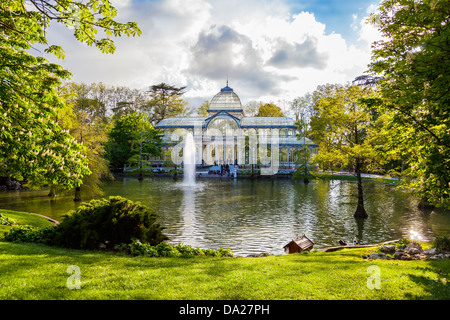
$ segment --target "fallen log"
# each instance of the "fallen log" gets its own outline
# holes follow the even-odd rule
[[[395,243],[399,241],[399,239],[397,240],[393,240],[380,243],[376,244],[358,245],[337,246],[335,247],[328,247],[321,250],[323,252],[333,252],[342,249],[360,248],[373,247],[380,246],[382,245]]]

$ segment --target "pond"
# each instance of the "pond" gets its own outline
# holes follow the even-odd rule
[[[417,208],[417,199],[410,194],[398,190],[392,185],[375,181],[364,181],[366,194],[365,207],[369,217],[363,221],[353,219],[356,204],[354,196],[355,182],[335,180],[327,181],[315,180],[306,185],[302,182],[288,179],[244,180],[203,179],[198,181],[195,187],[183,187],[182,183],[169,178],[145,178],[141,183],[135,178],[118,178],[104,186],[104,197],[119,195],[152,207],[161,217],[161,223],[165,228],[165,234],[171,239],[167,242],[174,244],[183,243],[196,247],[216,249],[220,247],[229,248],[237,255],[246,255],[267,252],[274,254],[284,254],[283,246],[296,237],[304,234],[315,243],[315,248],[338,245],[340,239],[352,244],[354,236],[358,238],[361,244],[375,243],[407,237],[411,237],[411,231],[425,240],[432,240],[435,236],[450,235],[450,213],[446,211],[430,210],[422,211]],[[58,220],[62,219],[63,214],[77,206],[70,197],[51,199],[47,196],[48,191],[8,191],[0,192],[0,208],[13,210],[39,213]]]

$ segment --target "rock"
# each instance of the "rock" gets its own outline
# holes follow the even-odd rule
[[[102,250],[106,249],[106,244],[104,243],[99,243],[98,246],[99,249]]]
[[[267,252],[263,252],[259,254],[258,253],[257,257],[266,257],[272,255],[271,253]]]
[[[266,257],[271,255],[273,254],[266,252],[262,252],[264,253],[256,254],[250,254],[246,256],[248,257]]]
[[[421,251],[417,248],[412,248],[406,251],[409,255],[416,255],[421,253],[423,251]]]
[[[394,254],[394,259],[402,259],[402,257],[407,256],[408,256],[405,252],[401,251],[396,251]]]
[[[369,257],[369,258],[374,260],[377,259],[386,259],[386,254],[384,253],[371,253]]]
[[[427,255],[434,255],[438,253],[438,250],[435,248],[432,248],[424,250],[424,252],[423,253]]]
[[[396,249],[396,246],[394,245],[383,245],[381,249],[382,251],[382,252],[386,253],[391,254],[395,253]]]
[[[412,257],[407,254],[405,254],[401,256],[400,259],[401,260],[412,260]]]
[[[422,247],[417,243],[413,242],[409,244],[408,245],[405,249],[405,253],[406,252],[411,255],[419,254],[419,253],[423,252],[423,251]]]

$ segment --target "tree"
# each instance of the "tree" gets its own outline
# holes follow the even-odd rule
[[[248,117],[255,116],[257,113],[260,107],[264,105],[264,102],[260,101],[253,100],[251,101],[250,101],[243,107],[245,115]]]
[[[111,169],[115,171],[123,169],[124,165],[129,162],[141,165],[143,155],[149,155],[156,156],[161,154],[162,135],[157,129],[153,128],[148,120],[148,117],[141,113],[133,112],[132,114],[123,116],[115,120],[112,128],[109,134],[109,140],[106,146],[107,154],[107,158],[110,162]]]
[[[207,117],[208,115],[207,110],[209,109],[210,103],[208,100],[205,100],[200,106],[197,110],[197,116],[203,117]]]
[[[345,167],[352,168],[355,173],[357,180],[357,207],[354,216],[356,218],[367,218],[368,215],[364,207],[364,195],[361,174],[364,169],[371,170],[377,168],[378,160],[376,153],[368,138],[374,119],[370,112],[369,107],[366,101],[373,95],[372,88],[365,86],[328,86],[326,91],[328,95],[322,95],[314,104],[315,113],[311,118],[310,126],[311,124],[310,136],[319,146],[319,151],[314,160],[320,164],[325,165],[331,162],[335,165],[338,164],[343,168]]]
[[[93,83],[89,84],[68,82],[64,86],[77,92],[78,105],[91,115],[105,123],[110,120],[108,114],[112,112],[112,117],[119,117],[124,114],[129,114],[140,109],[144,102],[144,98],[143,93],[136,89],[131,89],[124,86],[118,86],[106,85],[102,83]]]
[[[49,1],[39,0],[5,0],[0,3],[0,145],[0,174],[20,180],[25,179],[36,182],[43,179],[66,188],[72,188],[82,183],[82,178],[89,173],[86,157],[82,154],[84,148],[73,139],[68,132],[63,131],[56,121],[58,114],[65,106],[58,95],[57,88],[63,80],[69,78],[70,73],[57,64],[50,63],[42,57],[33,56],[29,51],[33,45],[41,45],[45,47],[45,52],[54,54],[61,59],[65,54],[60,46],[47,44],[46,31],[52,20],[74,28],[74,35],[80,41],[89,45],[94,45],[103,52],[112,53],[115,49],[113,40],[109,39],[109,35],[139,35],[140,31],[135,23],[122,24],[115,21],[116,10],[106,1],[90,1],[86,4],[80,1],[62,0]],[[100,39],[96,37],[98,30],[105,30],[106,38]]]
[[[291,105],[291,109],[295,117],[295,122],[302,121],[303,123],[307,122],[311,114],[311,107],[313,103],[313,95],[312,93],[308,93],[301,97],[298,97],[292,101]]]
[[[256,117],[284,117],[284,115],[281,110],[281,108],[280,108],[275,105],[271,103],[267,103],[269,104],[265,104],[259,107],[258,112],[255,116]]]
[[[303,158],[300,164],[303,168],[304,182],[307,183],[309,182],[308,178],[308,174],[307,163],[310,157],[310,153],[308,148],[306,144],[306,139],[307,133],[310,129],[310,120],[313,113],[313,105],[312,94],[308,92],[305,96],[296,98],[292,101],[291,106],[294,111],[296,121],[296,125],[298,130],[297,138],[303,141],[303,146],[302,150],[297,151],[302,153],[299,158]]]
[[[186,87],[177,87],[169,85],[165,83],[161,83],[159,84],[150,86],[149,94],[149,98],[143,107],[144,112],[147,114],[152,124],[155,125],[162,120],[170,117],[183,116],[187,116],[190,112],[187,107],[188,103],[180,97],[185,93],[183,91]]]
[[[422,199],[420,206],[432,205],[450,209],[450,136],[448,130],[450,126],[450,58],[449,42],[450,36],[449,22],[450,2],[443,0],[426,0],[422,1],[404,0],[384,0],[381,5],[377,14],[372,15],[371,21],[383,35],[384,39],[374,44],[370,73],[383,78],[377,83],[383,97],[383,112],[390,114],[389,127],[395,131],[398,144],[394,145],[400,152],[410,154],[405,163],[408,167],[408,186],[418,191]]]
[[[94,195],[99,195],[103,193],[100,187],[103,180],[108,180],[113,178],[109,170],[109,164],[105,157],[105,144],[107,141],[107,127],[105,115],[101,112],[103,108],[97,99],[88,99],[82,96],[84,90],[84,86],[80,86],[72,83],[60,88],[60,94],[63,99],[68,110],[58,118],[61,127],[67,130],[75,138],[78,143],[82,144],[85,148],[83,152],[88,162],[88,166],[91,173],[83,177],[82,185],[76,186],[74,201],[82,201],[82,190],[91,197]],[[90,104],[86,103],[91,100]]]

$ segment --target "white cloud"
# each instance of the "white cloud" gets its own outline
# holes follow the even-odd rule
[[[113,55],[106,55],[93,48],[77,42],[69,31],[60,26],[49,28],[49,43],[62,45],[66,52],[66,60],[58,62],[74,74],[73,81],[82,82],[101,82],[141,89],[163,81],[178,86],[187,86],[185,97],[197,102],[212,98],[224,85],[228,75],[231,85],[240,96],[243,104],[252,99],[270,101],[289,100],[313,90],[319,85],[327,83],[343,83],[351,81],[365,70],[370,58],[370,42],[377,37],[376,29],[355,19],[353,23],[360,40],[358,44],[350,44],[339,34],[326,34],[326,24],[317,21],[313,13],[301,12],[293,15],[289,13],[289,6],[280,1],[234,0],[223,1],[217,0],[165,0],[144,2],[113,0],[118,12],[117,20],[122,22],[136,21],[142,31],[142,36],[134,38],[115,38],[117,49]]]

